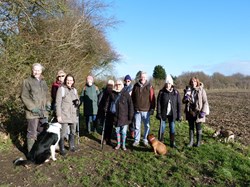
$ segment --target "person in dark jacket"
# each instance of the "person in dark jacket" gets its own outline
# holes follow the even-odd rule
[[[36,63],[32,65],[32,74],[28,78],[23,81],[21,93],[21,99],[25,106],[25,110],[27,122],[28,122],[27,135],[27,149],[29,153],[33,145],[37,139],[37,135],[43,131],[43,126],[42,128],[43,123],[47,122],[48,115],[48,111],[50,111],[51,106],[50,99],[50,95],[49,93],[47,84],[42,75],[44,68],[41,64],[37,63]]]
[[[96,131],[96,118],[98,107],[98,97],[99,91],[98,87],[94,84],[94,79],[93,77],[89,75],[86,79],[86,83],[83,89],[80,98],[82,104],[83,102],[84,108],[84,114],[86,121],[87,133],[90,133]],[[92,126],[91,128],[91,124],[92,122]]]
[[[116,96],[115,100],[113,104],[115,105],[115,110],[112,112],[115,112],[115,121],[114,119],[116,130],[117,141],[117,145],[115,148],[117,151],[120,147],[122,142],[122,148],[125,152],[126,148],[126,140],[127,134],[128,124],[130,124],[133,118],[134,108],[133,110],[133,105],[131,97],[127,91],[123,89],[123,83],[121,80],[117,80],[115,86]]]
[[[98,110],[97,117],[100,121],[100,122],[103,126],[105,122],[104,137],[103,145],[104,144],[112,145],[111,138],[114,123],[114,119],[115,115],[111,112],[110,107],[111,109],[111,104],[115,99],[116,92],[114,90],[113,92],[114,85],[114,81],[112,80],[108,80],[106,88],[105,88],[101,94],[100,101],[98,106]]]
[[[126,75],[124,78],[124,86],[123,90],[124,90],[129,93],[130,97],[131,96],[133,88],[131,76],[130,78],[130,75]],[[128,125],[130,126],[128,126],[131,137],[134,138],[135,130],[134,124],[134,120],[132,120],[132,122]]]
[[[153,115],[155,107],[155,97],[154,90],[151,84],[148,82],[147,77],[147,73],[141,71],[139,81],[134,85],[131,97],[132,97],[134,108],[134,112],[135,112],[134,116],[135,122],[135,140],[133,144],[134,147],[138,146],[140,141],[141,135],[141,121],[143,121],[144,125],[144,133],[143,140],[144,146],[148,147],[149,146],[147,138],[148,135],[150,130],[150,115]]]
[[[176,147],[175,142],[175,120],[181,121],[181,101],[179,93],[173,86],[173,80],[171,76],[167,74],[165,86],[160,90],[157,99],[157,113],[156,118],[160,120],[160,126],[158,134],[158,139],[163,142],[164,142],[164,135],[166,124],[167,119],[169,124],[170,143],[170,147]]]

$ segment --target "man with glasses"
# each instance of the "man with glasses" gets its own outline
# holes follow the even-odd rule
[[[131,96],[133,88],[131,76],[130,78],[130,75],[126,75],[124,79],[124,91],[128,92],[130,96]],[[132,121],[129,125],[129,129],[130,135],[133,139],[134,137],[135,131],[134,124],[134,120],[132,120]]]
[[[56,96],[58,88],[63,84],[66,74],[63,70],[59,70],[56,77],[56,81],[52,84],[51,93],[52,102],[51,103],[51,108],[54,112],[55,110],[55,108]]]

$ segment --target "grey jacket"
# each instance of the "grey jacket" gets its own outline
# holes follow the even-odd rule
[[[59,87],[57,92],[56,99],[56,113],[57,117],[61,116],[62,120],[62,123],[77,123],[77,107],[74,105],[73,100],[78,99],[79,99],[77,92],[75,88],[69,89],[67,86],[63,85],[60,87]]]
[[[39,81],[35,77],[31,76],[29,77],[23,81],[21,92],[21,99],[25,106],[26,118],[27,119],[33,119],[45,117],[48,117],[48,113],[46,110],[46,105],[50,107],[50,95],[49,93],[47,84],[43,78]],[[42,112],[38,113],[32,113],[33,108],[34,109],[38,109]]]

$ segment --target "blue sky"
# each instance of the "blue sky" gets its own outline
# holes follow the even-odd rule
[[[113,8],[109,10],[117,19],[123,21],[113,30],[109,30],[107,34],[108,39],[114,48],[121,56],[121,61],[116,66],[116,71],[118,76],[123,76],[129,73],[133,78],[139,70],[146,71],[151,76],[156,65],[162,65],[165,69],[167,73],[177,76],[184,72],[197,71],[202,71],[211,76],[214,72],[219,72],[228,75],[239,72],[246,75],[250,75],[250,0],[148,0],[117,0],[111,1],[105,0],[113,3]]]

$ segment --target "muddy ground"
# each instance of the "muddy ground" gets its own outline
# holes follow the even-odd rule
[[[221,92],[207,91],[208,99],[210,106],[210,114],[207,119],[207,125],[215,129],[222,126],[231,130],[235,132],[236,136],[236,141],[241,143],[247,146],[250,144],[250,130],[249,132],[250,124],[250,92],[248,91]],[[13,159],[17,158],[21,156],[24,157],[23,153],[13,145],[9,152],[4,152],[6,151],[0,153],[0,159],[1,167],[0,174],[1,178],[0,182],[0,186],[4,185],[9,186],[36,186],[35,182],[31,182],[30,180],[32,177],[30,172],[24,172],[27,171],[25,168],[15,168],[12,163]],[[80,139],[85,143],[81,143],[79,151],[73,154],[91,157],[93,152],[85,150],[100,150],[100,144],[99,140],[94,138],[90,139],[84,136]],[[45,166],[42,166],[42,170],[45,173],[51,173],[52,177],[57,175],[56,171],[57,164],[56,166],[55,162],[45,163]],[[109,146],[106,146],[105,151],[113,151],[113,148]],[[36,171],[36,168],[41,168],[40,166],[30,166],[33,168],[32,171]],[[53,165],[54,171],[50,171],[51,165]],[[34,172],[33,175],[40,175]],[[60,155],[58,155],[58,156],[60,160]]]

